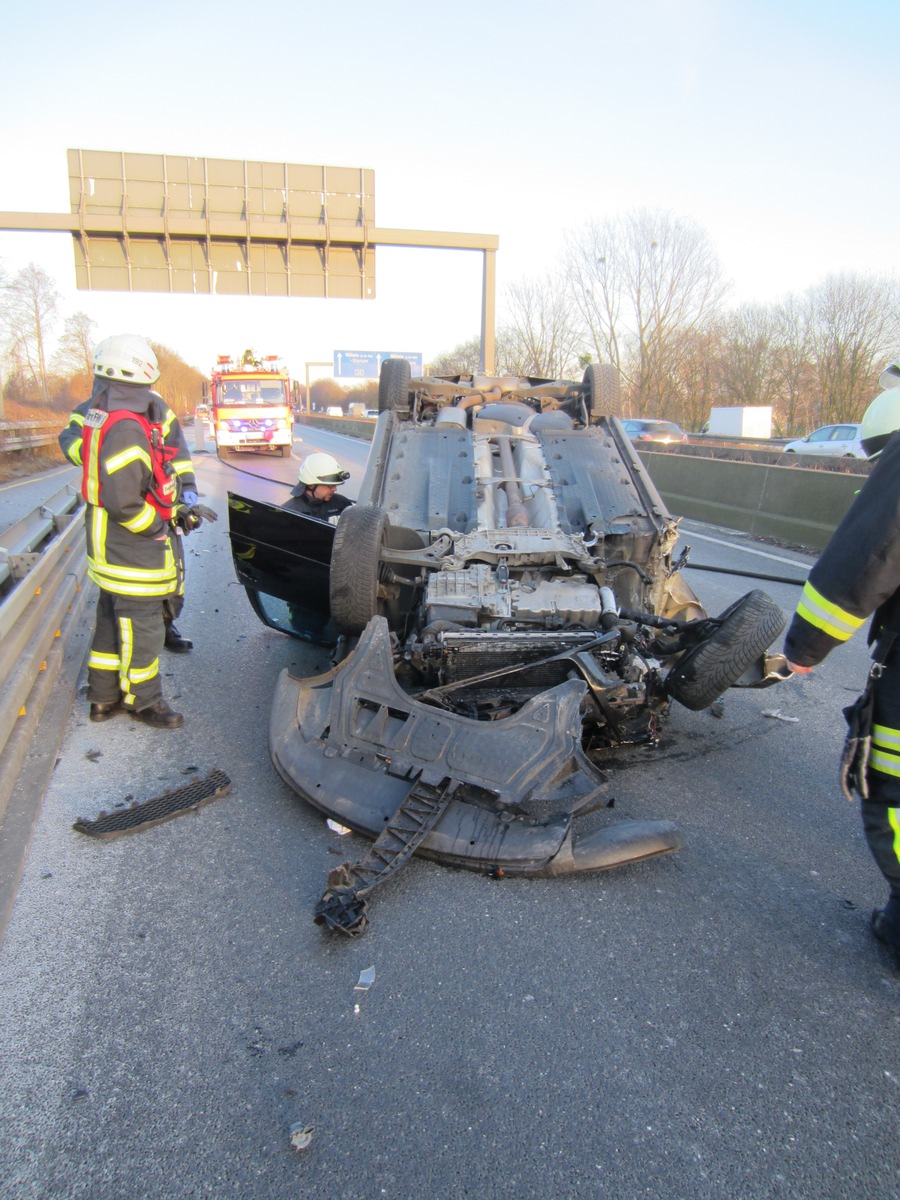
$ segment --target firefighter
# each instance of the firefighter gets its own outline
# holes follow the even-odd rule
[[[80,455],[83,466],[82,492],[86,503],[88,574],[100,587],[94,636],[88,662],[88,691],[91,721],[105,721],[123,712],[152,727],[174,730],[184,724],[182,715],[171,710],[162,695],[158,661],[165,635],[162,601],[176,594],[178,583],[173,524],[178,504],[177,449],[165,445],[163,424],[154,421],[157,405],[150,385],[159,377],[158,361],[148,342],[132,334],[107,338],[96,350],[94,373],[106,383],[101,403],[83,415]]]
[[[166,446],[175,452],[170,465],[180,483],[180,504],[186,509],[197,505],[199,496],[193,465],[183,430],[177,416],[165,403],[161,396],[152,392],[153,419],[162,426]],[[96,373],[96,366],[91,398],[76,407],[58,439],[64,456],[77,467],[82,467],[82,438],[85,415],[93,408],[105,409],[111,378]],[[183,544],[180,534],[173,539],[179,585],[174,593],[163,601],[166,649],[175,653],[189,653],[193,647],[193,642],[179,632],[175,624],[184,606],[185,566]]]
[[[341,512],[354,502],[338,494],[336,488],[350,477],[349,472],[343,470],[337,460],[327,453],[317,452],[307,456],[301,463],[297,485],[292,489],[291,498],[282,507],[287,510],[314,517],[336,525]]]
[[[837,646],[847,641],[869,616],[873,616],[868,638],[874,649],[869,684],[857,704],[845,710],[850,730],[841,771],[861,796],[863,826],[870,852],[890,888],[886,905],[872,913],[871,927],[875,937],[887,947],[900,970],[900,361],[887,368],[879,380],[884,390],[868,408],[863,418],[860,438],[868,457],[877,461],[874,469],[810,573],[785,640],[784,653],[793,672],[806,675]]]

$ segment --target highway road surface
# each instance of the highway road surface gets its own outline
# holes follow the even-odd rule
[[[349,1200],[600,1198],[607,1200],[896,1200],[900,1195],[900,978],[868,932],[869,913],[884,895],[852,807],[837,792],[836,765],[843,738],[841,711],[863,685],[868,655],[861,635],[808,677],[759,692],[729,692],[717,714],[673,708],[659,748],[625,753],[609,764],[611,816],[673,819],[686,838],[679,854],[598,874],[545,880],[495,879],[415,859],[371,899],[369,931],[357,941],[328,937],[311,919],[330,868],[363,852],[364,840],[335,833],[278,778],[267,752],[268,703],[281,668],[308,675],[328,667],[328,655],[263,628],[235,580],[227,538],[226,490],[284,498],[305,445],[297,445],[282,482],[241,477],[240,468],[277,472],[275,460],[228,462],[198,454],[202,498],[222,515],[188,540],[188,602],[180,626],[196,650],[163,661],[166,696],[186,717],[183,731],[157,732],[123,718],[92,726],[83,694],[77,701],[39,818],[0,959],[0,1195],[12,1198],[255,1197]],[[199,811],[131,836],[104,843],[73,831],[73,821],[181,786],[214,767],[229,774],[232,791]],[[694,562],[803,580],[810,558],[686,521]],[[795,585],[692,571],[690,580],[712,613],[759,585],[790,613],[799,592]],[[357,478],[366,449],[332,434],[320,444],[353,460]],[[291,1147],[293,1126],[313,1127],[307,1149]],[[375,982],[356,987],[369,967]]]

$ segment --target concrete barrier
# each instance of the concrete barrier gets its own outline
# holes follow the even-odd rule
[[[738,462],[686,455],[639,451],[640,457],[670,511],[675,515],[706,521],[762,537],[770,537],[815,549],[823,548],[865,481],[859,474],[844,474],[793,467]]]

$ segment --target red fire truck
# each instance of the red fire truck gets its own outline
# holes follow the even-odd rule
[[[288,372],[280,364],[278,356],[256,357],[252,350],[246,350],[236,364],[229,356],[219,356],[210,381],[210,402],[212,430],[218,451],[278,450],[283,457],[290,454],[292,442],[291,384]]]

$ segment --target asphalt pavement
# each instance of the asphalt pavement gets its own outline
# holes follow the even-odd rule
[[[318,1200],[510,1198],[895,1200],[900,1194],[897,1130],[900,1111],[900,978],[868,931],[869,912],[884,896],[853,807],[839,796],[835,771],[843,736],[840,710],[863,685],[868,655],[861,634],[808,677],[762,691],[731,691],[715,714],[673,708],[659,748],[622,754],[609,762],[609,809],[590,819],[658,818],[676,821],[686,841],[679,854],[603,873],[547,880],[495,879],[415,859],[371,898],[369,931],[357,941],[328,937],[311,919],[330,868],[365,851],[365,840],[332,832],[276,775],[267,752],[268,710],[275,679],[284,666],[303,676],[328,668],[328,654],[263,628],[236,582],[228,544],[225,493],[246,487],[284,494],[306,446],[297,446],[281,483],[237,479],[254,464],[197,457],[203,500],[222,515],[187,542],[188,602],[179,628],[196,642],[193,654],[164,658],[165,695],[186,717],[181,732],[155,732],[124,717],[93,726],[79,697],[45,800],[0,957],[0,1190],[3,1197],[314,1197]],[[232,791],[197,812],[113,842],[73,832],[72,822],[180,787],[216,766],[230,775]],[[803,579],[808,557],[686,521],[694,561]],[[798,587],[694,570],[689,580],[712,613],[759,585],[790,613]],[[293,1150],[289,1133],[296,1124],[313,1127],[308,1149]],[[375,968],[371,987],[356,987],[366,969]]]

